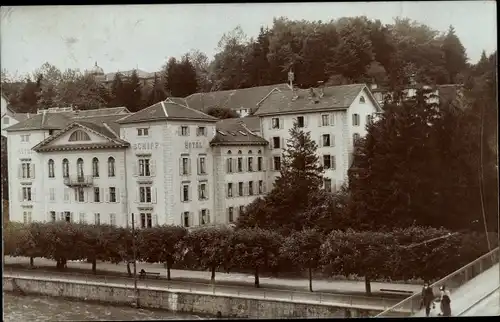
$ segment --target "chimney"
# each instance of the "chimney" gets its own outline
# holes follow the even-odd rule
[[[324,95],[324,82],[322,81],[318,81],[320,93],[319,96],[319,98],[322,98]]]
[[[294,74],[292,70],[290,70],[288,74],[289,86],[291,90],[295,89],[293,88]]]

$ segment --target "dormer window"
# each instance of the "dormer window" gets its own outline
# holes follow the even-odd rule
[[[69,140],[70,142],[81,141],[91,141],[91,140],[88,134],[81,130],[76,130],[78,131],[74,131],[70,136]]]
[[[140,136],[148,136],[149,134],[149,129],[147,128],[138,128],[137,131],[137,135]]]
[[[361,96],[359,100],[359,103],[364,104],[365,103],[365,99],[364,96]]]

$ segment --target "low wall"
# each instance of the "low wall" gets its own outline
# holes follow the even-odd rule
[[[291,301],[281,301],[269,299],[261,299],[242,296],[227,296],[196,292],[187,293],[169,290],[150,288],[139,288],[140,305],[144,308],[161,309],[171,311],[198,314],[215,315],[220,311],[223,317],[248,318],[278,318],[295,317],[308,318],[317,317],[321,318],[330,317],[364,317],[373,316],[383,311],[338,304],[334,305]],[[36,278],[14,277],[3,276],[3,291],[59,297],[63,297],[75,299],[110,303],[120,305],[134,305],[134,288],[116,284],[82,283],[59,280],[49,280]]]

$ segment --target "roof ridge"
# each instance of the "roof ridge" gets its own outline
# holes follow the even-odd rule
[[[183,106],[179,104],[176,104],[182,107],[186,108],[199,114],[202,114],[203,116],[207,116],[214,119],[218,119],[214,117],[203,112],[197,110],[188,106]]]
[[[117,123],[118,121],[122,121],[129,117],[131,117],[137,114],[148,110],[156,106],[159,103],[156,103],[152,105],[136,112],[126,115],[125,117],[118,120],[117,119]]]

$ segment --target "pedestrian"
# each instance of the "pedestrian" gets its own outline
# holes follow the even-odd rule
[[[440,316],[451,316],[451,295],[449,291],[444,284],[440,288],[441,293],[440,300],[441,313]]]
[[[422,290],[421,297],[421,304],[420,306],[421,310],[424,306],[425,308],[426,317],[429,317],[431,308],[431,304],[433,304],[434,298],[434,294],[432,288],[433,287],[430,287],[428,282],[425,282]]]

